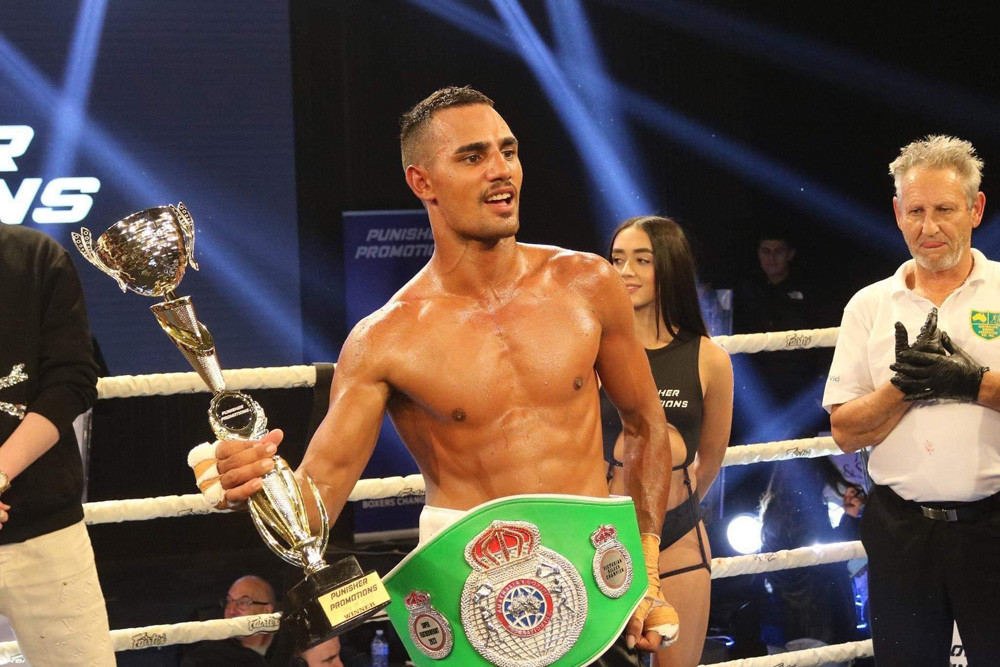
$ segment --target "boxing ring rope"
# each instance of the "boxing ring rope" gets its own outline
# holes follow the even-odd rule
[[[94,502],[84,504],[85,520],[88,524],[114,523],[128,521],[175,517],[229,511],[214,509],[199,493],[186,495]],[[819,437],[769,442],[729,447],[723,461],[723,466],[744,465],[765,461],[777,461],[795,458],[817,457],[841,452],[830,437]],[[354,501],[423,494],[426,486],[421,475],[416,474],[403,477],[398,476],[385,478],[359,480],[347,500]]]
[[[98,398],[103,399],[208,392],[208,388],[195,371],[172,373],[101,378],[98,382]],[[834,346],[839,328],[787,331],[712,337],[714,342],[731,354],[802,349]],[[316,384],[316,372],[313,366],[302,365],[276,368],[259,368],[224,370],[223,376],[229,389],[240,390],[310,387]]]
[[[231,619],[215,619],[206,621],[159,625],[116,630],[111,631],[112,642],[115,651],[137,650],[176,644],[191,643],[204,640],[220,640],[238,636],[245,636],[267,631],[276,631],[280,624],[281,613],[266,614],[236,617]]]
[[[122,398],[207,392],[210,390],[197,373],[192,371],[160,374],[108,377],[98,379],[98,399]],[[226,370],[222,372],[228,389],[235,390],[272,389],[302,387],[313,387],[316,382],[316,371],[314,366],[307,365],[273,368],[257,368]]]
[[[84,504],[84,515],[86,524],[112,523],[159,518],[180,517],[190,515],[226,512],[230,510],[217,510],[200,494],[94,502]],[[350,494],[347,500],[352,501],[423,494],[425,489],[423,478],[418,474],[402,477],[394,477],[360,480]]]
[[[187,622],[114,630],[110,632],[114,652],[161,647],[176,644],[192,643],[204,640],[222,640],[238,636],[246,636],[266,631],[275,632],[280,624],[281,613],[274,613],[195,622]],[[24,662],[19,653],[17,642],[0,642],[0,664]]]
[[[725,336],[715,336],[711,339],[730,354],[741,353],[755,353],[763,351],[777,351],[803,349],[822,347],[834,347],[839,333],[839,326],[821,329],[797,330],[751,334],[741,334]]]
[[[848,661],[857,658],[869,657],[873,655],[872,639],[859,641],[764,656],[714,663],[711,667],[803,667]]]
[[[712,569],[711,578],[716,579],[751,574],[846,561],[861,558],[866,558],[866,554],[860,541],[850,541],[825,544],[821,544],[793,549],[723,558],[713,558],[711,563]]]
[[[116,630],[111,631],[115,651],[133,650],[206,640],[214,640],[276,630],[280,623],[279,613],[244,617]],[[775,552],[711,559],[713,579],[865,558],[861,543],[856,541],[813,546]],[[209,505],[200,494],[85,503],[85,521],[88,525],[225,512]],[[207,388],[196,372],[101,378],[98,383],[99,399],[207,392]],[[838,328],[818,329],[713,337],[714,341],[731,354],[835,346]],[[745,465],[759,462],[816,457],[840,453],[831,437],[818,437],[743,445],[728,448],[722,466]],[[718,663],[727,667],[803,667],[873,655],[870,640],[787,653]],[[316,384],[315,366],[240,369],[223,372],[228,388],[241,390],[310,387]],[[350,501],[422,494],[425,487],[421,475],[360,480],[349,497]],[[19,660],[17,642],[0,643],[0,664]]]

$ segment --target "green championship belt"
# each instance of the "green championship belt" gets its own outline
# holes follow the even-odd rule
[[[412,552],[383,579],[392,601],[386,611],[415,665],[493,665],[527,667],[586,665],[602,654],[618,637],[647,590],[641,544],[633,502],[627,497],[603,498],[556,495],[521,495],[494,500],[476,507]]]

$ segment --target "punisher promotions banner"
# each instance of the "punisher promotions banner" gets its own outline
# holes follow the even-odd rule
[[[433,253],[434,243],[426,211],[422,210],[344,212],[343,220],[346,311],[349,326],[353,327],[356,323],[382,306],[412,277],[427,263]],[[354,504],[355,532],[358,540],[416,536],[419,513],[424,501],[423,496],[400,496],[392,498],[360,501]],[[379,478],[418,473],[417,468],[387,416],[381,429],[378,443],[362,478]]]
[[[81,259],[69,234],[86,226],[96,237],[121,218],[147,207],[184,202],[193,216],[196,230],[194,256],[202,271],[187,270],[183,293],[195,295],[199,318],[211,328],[226,368],[302,364],[302,346],[288,6],[285,2],[247,3],[183,0],[4,0],[0,9],[0,224],[30,226],[49,234],[70,251],[84,286],[91,328],[114,375],[191,370],[164,337],[149,311],[150,300],[131,293],[123,297],[115,283]]]

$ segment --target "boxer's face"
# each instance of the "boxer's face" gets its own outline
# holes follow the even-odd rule
[[[407,178],[411,188],[425,203],[432,215],[432,222],[437,221],[448,227],[458,238],[489,242],[512,236],[519,230],[519,199],[523,173],[519,160],[517,140],[501,116],[489,105],[477,104],[439,110],[432,116],[427,136],[423,139],[424,163],[407,168]]]
[[[621,231],[614,240],[612,246],[612,263],[621,275],[624,281],[634,309],[642,308],[650,305],[655,300],[655,272],[653,260],[652,244],[647,233],[638,227],[632,226]]]
[[[980,191],[970,207],[960,176],[952,168],[930,169],[916,168],[907,173],[900,184],[900,196],[893,200],[897,222],[912,255],[920,266],[931,271],[943,271],[955,267],[969,251],[971,244],[971,231],[981,223],[985,198]]]

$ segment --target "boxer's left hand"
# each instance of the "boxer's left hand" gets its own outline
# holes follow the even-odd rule
[[[941,343],[947,355],[908,350],[898,354],[896,362],[889,367],[897,374],[891,379],[892,384],[903,392],[905,401],[944,399],[972,402],[977,400],[983,376],[990,368],[981,365],[963,350],[952,342],[947,333],[941,333]]]
[[[2,529],[3,525],[9,518],[9,511],[11,508],[11,506],[7,504],[0,501],[0,529]]]
[[[626,642],[629,647],[645,651],[655,651],[671,644],[677,639],[679,623],[678,616],[673,607],[663,599],[660,588],[659,567],[659,536],[642,533],[641,538],[648,584],[646,595],[627,624],[626,631]]]

